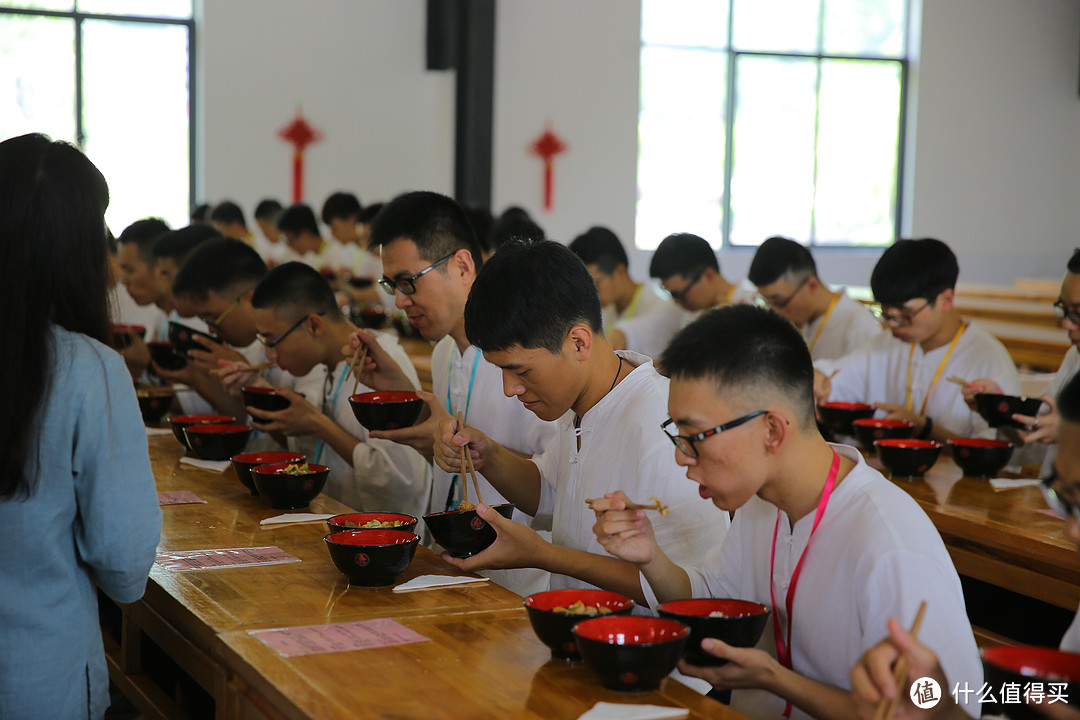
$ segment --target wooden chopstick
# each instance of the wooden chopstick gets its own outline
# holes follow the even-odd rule
[[[669,510],[662,502],[655,498],[651,498],[655,502],[651,504],[626,503],[625,510],[653,510],[657,511],[662,515],[668,514]],[[592,505],[597,499],[586,499],[585,501],[591,510],[592,509]]]
[[[277,366],[276,361],[269,361],[263,363],[252,365],[248,365],[236,367],[233,371],[255,371],[273,368]]]
[[[908,661],[906,656],[901,655],[894,668],[894,682],[896,686],[896,696],[892,698],[882,698],[875,713],[874,720],[892,720],[902,691],[902,686],[908,670]],[[920,605],[915,619],[909,632],[913,637],[917,637],[923,619],[927,604],[924,600]]]
[[[957,376],[951,376],[946,378],[947,381],[963,386],[965,386],[969,383],[965,380]]]
[[[467,461],[466,459],[468,454],[467,445],[460,447],[461,475],[463,494],[463,502],[468,502],[468,484],[465,477],[467,469]],[[459,433],[464,427],[463,413],[460,410],[457,414],[458,428]]]
[[[362,343],[361,344],[363,348],[362,353],[359,345],[354,353],[353,360],[350,366],[350,371],[355,375],[354,384],[352,390],[351,395],[355,395],[357,391],[360,382],[360,378],[367,353],[367,345]],[[359,352],[359,359],[356,358]]]
[[[465,456],[468,462],[468,470],[472,480],[473,485],[476,495],[478,504],[483,502],[477,479],[473,460],[471,456],[471,451],[468,451],[468,444],[462,448],[466,450]],[[464,481],[464,474],[463,476],[463,483]]]
[[[840,369],[835,369],[827,378],[831,381],[840,371]]]

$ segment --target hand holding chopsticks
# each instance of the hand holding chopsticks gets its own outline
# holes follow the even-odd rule
[[[470,474],[478,504],[483,502],[468,444],[460,447],[461,459],[461,473],[464,501],[468,503],[468,487],[465,476],[466,471]],[[463,415],[459,410],[457,415],[458,427],[458,432],[464,430],[465,426]]]
[[[908,671],[908,655],[901,654],[895,665],[893,677],[896,688],[896,695],[892,698],[882,697],[873,720],[892,720],[896,710],[898,702],[905,688]],[[910,631],[913,638],[917,637],[926,609],[926,602],[922,601]]]
[[[658,511],[660,515],[667,515],[670,511],[659,499],[652,497],[653,504],[626,503],[625,510],[653,510]],[[591,510],[593,504],[597,499],[589,499],[584,500]]]
[[[352,360],[350,364],[350,372],[354,374],[355,378],[352,390],[351,395],[356,395],[367,354],[367,344],[361,343],[354,352]]]

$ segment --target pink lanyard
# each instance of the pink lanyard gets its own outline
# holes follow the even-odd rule
[[[840,467],[840,457],[833,449],[833,458],[830,470],[819,500],[813,524],[807,544],[794,570],[786,596],[787,632],[786,644],[782,635],[778,615],[774,610],[772,618],[778,660],[785,668],[792,669],[791,648],[791,630],[793,622],[793,602],[802,567],[812,540],[829,502]],[[770,597],[772,605],[776,607],[773,579],[774,573],[776,542],[782,513],[778,509],[772,544],[770,564]],[[783,717],[789,717],[791,712],[791,703],[787,702]]]

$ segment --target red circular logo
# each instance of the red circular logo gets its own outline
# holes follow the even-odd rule
[[[355,564],[362,567],[368,565],[370,561],[369,555],[362,553],[357,553],[354,559]]]
[[[563,648],[564,652],[569,653],[576,653],[576,646],[575,642],[571,641],[563,644],[562,648]]]
[[[621,683],[629,685],[638,682],[638,676],[631,672],[625,672],[620,674],[618,678]]]
[[[881,429],[876,429],[873,433],[873,437],[878,438],[882,438],[884,435],[884,431]]]
[[[965,448],[961,448],[959,451],[959,456],[961,457],[965,457],[965,458],[970,454],[969,450]]]
[[[918,468],[918,473],[922,474],[923,473],[929,468],[929,465],[923,465]]]
[[[479,531],[484,527],[485,523],[480,517],[474,517],[470,524],[473,529]]]
[[[303,489],[307,490],[311,490],[314,486],[314,479],[309,477],[303,484]]]
[[[1009,411],[1009,406],[1007,402],[1001,402],[998,406],[999,412],[1006,413]]]

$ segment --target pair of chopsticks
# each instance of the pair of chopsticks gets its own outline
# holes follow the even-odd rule
[[[368,349],[366,344],[361,343],[356,349],[350,364],[350,373],[354,374],[355,378],[351,395],[356,395]]]
[[[470,475],[477,498],[477,503],[483,503],[475,471],[474,464],[471,457],[471,453],[468,449],[468,444],[461,446],[460,450],[462,483],[463,491],[463,500],[468,503],[468,485],[465,481],[465,476],[466,468]],[[465,426],[462,412],[460,410],[457,415],[458,427],[459,432],[463,430]]]
[[[895,698],[881,698],[873,720],[892,720],[904,685],[908,669],[908,662],[907,657],[902,655],[897,662],[894,669],[894,681],[897,690]],[[913,637],[917,636],[923,619],[927,604],[924,600],[920,605],[910,632]]]
[[[946,378],[947,381],[958,385],[965,386],[969,383],[966,380],[957,376],[951,376]]]
[[[231,371],[256,371],[273,368],[277,366],[276,361],[268,361],[260,364],[239,366]]]
[[[658,511],[660,515],[667,515],[670,511],[659,499],[652,497],[653,504],[649,504],[627,503],[625,509],[628,510],[653,510]],[[592,509],[592,504],[599,499],[586,499],[585,501],[589,508]]]

